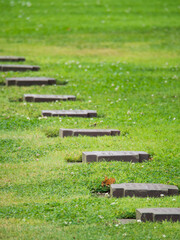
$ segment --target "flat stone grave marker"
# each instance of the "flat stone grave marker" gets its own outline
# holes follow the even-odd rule
[[[134,219],[118,219],[119,223],[122,224],[126,224],[135,223],[137,221]]]
[[[41,68],[38,66],[22,65],[0,65],[0,71],[37,71]]]
[[[160,184],[144,183],[124,183],[120,184],[111,184],[110,187],[110,194],[112,197],[116,197],[118,198],[130,196],[131,197],[135,196],[136,197],[157,197],[174,195],[178,195],[178,193],[179,191],[177,186],[171,185]]]
[[[141,209],[136,209],[136,220],[140,220],[144,222],[147,221],[164,221],[164,220],[176,222],[174,221],[180,221],[180,208],[143,208]]]
[[[24,86],[41,85],[51,85],[56,84],[56,79],[52,78],[44,77],[22,77],[20,78],[6,78],[6,85],[9,86],[15,85],[18,86]]]
[[[82,155],[82,162],[90,162],[111,161],[117,161],[134,162],[141,162],[144,160],[148,160],[149,158],[149,154],[145,152],[139,151],[94,151],[92,152],[83,152]]]
[[[14,62],[25,61],[25,58],[23,57],[9,56],[0,56],[0,61],[3,62],[11,61]]]
[[[61,127],[59,134],[61,138],[69,136],[75,137],[74,136],[89,136],[93,137],[102,136],[108,135],[106,136],[113,136],[120,135],[120,131],[119,130],[109,129],[110,130],[104,129],[62,129]]]
[[[61,116],[76,117],[86,117],[88,118],[93,117],[97,117],[97,112],[93,110],[42,110],[42,116],[55,117]]]
[[[64,100],[62,101],[72,100],[76,100],[76,97],[72,95],[45,95],[29,94],[24,94],[24,100],[28,102],[48,102],[57,101]]]

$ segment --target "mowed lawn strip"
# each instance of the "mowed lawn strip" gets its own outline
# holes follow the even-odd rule
[[[121,199],[109,198],[108,194],[109,188],[101,185],[105,177],[116,178],[116,183],[137,182],[171,184],[180,187],[179,171],[179,91],[180,87],[179,58],[179,15],[180,7],[178,1],[171,2],[171,0],[146,2],[139,0],[135,3],[131,1],[108,1],[102,2],[93,0],[84,2],[80,1],[49,1],[9,2],[0,0],[2,8],[0,21],[2,28],[0,35],[0,55],[25,56],[27,65],[38,65],[42,69],[37,72],[0,72],[0,102],[1,166],[0,170],[1,198],[0,214],[1,220],[1,238],[6,239],[35,239],[70,239],[179,239],[179,223],[140,223],[120,225],[118,219],[123,218],[135,218],[135,208],[158,207],[180,207],[178,196],[155,198],[128,198]],[[150,160],[142,163],[106,162],[86,164],[81,163],[83,151],[132,151],[146,151],[152,156]],[[120,136],[106,136],[95,138],[85,136],[76,138],[59,138],[59,128],[118,129],[122,132]],[[57,84],[51,86],[5,87],[5,77],[49,77],[57,79]],[[99,117],[87,119],[67,117],[43,118],[40,112],[45,109],[50,110],[96,110]],[[23,94],[76,95],[77,102],[28,103],[23,101]]]

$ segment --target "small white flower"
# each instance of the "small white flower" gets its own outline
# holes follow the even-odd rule
[[[111,86],[114,86],[114,83],[112,83]]]
[[[173,118],[173,120],[176,120],[176,118]]]
[[[117,204],[114,202],[109,205],[112,205]]]
[[[124,233],[123,236],[126,236],[127,234],[128,233]]]
[[[26,101],[25,103],[22,104],[27,105]]]
[[[173,197],[172,201],[176,201],[175,197],[174,199]]]
[[[140,221],[142,220],[137,220],[138,223],[142,222]]]
[[[27,120],[30,120],[29,116],[28,118],[27,116]]]
[[[31,2],[28,2],[26,3],[27,7],[31,7],[32,6]]]
[[[116,224],[114,225],[117,227],[120,225]]]
[[[88,102],[91,103],[93,101],[89,100]]]
[[[104,120],[99,121],[102,123],[103,121]]]
[[[101,215],[99,215],[97,216],[101,219],[105,218]]]
[[[154,97],[154,94],[150,95],[153,97]]]
[[[165,235],[161,235],[165,238],[167,236]]]
[[[160,197],[164,197],[164,194],[160,194]]]
[[[178,79],[177,75],[175,75],[171,78],[174,79]]]

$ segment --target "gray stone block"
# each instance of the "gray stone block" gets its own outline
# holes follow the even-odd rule
[[[38,66],[22,65],[0,65],[0,71],[37,71],[41,68]]]
[[[59,116],[77,117],[86,117],[88,118],[93,117],[97,117],[97,112],[93,110],[42,110],[42,116],[54,117]]]
[[[120,131],[118,130],[111,129],[107,130],[108,129],[60,129],[59,135],[61,136],[59,137],[73,136],[71,137],[78,136],[89,136],[93,137],[102,136],[106,136],[104,135],[111,136],[120,135]]]
[[[149,158],[149,154],[145,152],[139,151],[95,151],[91,152],[83,152],[82,155],[82,161],[85,162],[92,162],[109,161],[117,161],[134,162],[141,162],[144,160],[148,160]]]
[[[132,196],[139,197],[161,197],[161,194],[165,195],[163,196],[178,195],[178,194],[179,191],[177,186],[171,185],[160,184],[146,183],[124,183],[120,184],[111,184],[110,189],[110,195],[113,197],[128,197],[126,196],[134,197]]]
[[[144,222],[147,221],[165,221],[163,220],[172,221],[180,221],[180,208],[143,208],[141,209],[136,209],[136,220],[140,220]]]
[[[16,62],[25,61],[25,58],[23,57],[7,56],[0,56],[0,62],[8,62],[6,61]]]
[[[76,97],[72,95],[45,95],[29,94],[25,94],[24,96],[24,100],[28,102],[46,102],[59,101],[76,100]]]
[[[18,86],[24,86],[41,85],[51,85],[56,84],[56,79],[52,78],[42,77],[22,77],[20,78],[6,78],[6,85],[9,86],[15,85]]]

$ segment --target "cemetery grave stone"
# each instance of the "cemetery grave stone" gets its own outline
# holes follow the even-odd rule
[[[121,184],[111,184],[110,187],[110,195],[113,197],[119,197],[117,198],[123,197],[128,197],[126,196],[134,197],[132,196],[139,197],[157,197],[174,195],[178,195],[178,193],[179,191],[177,186],[161,184],[145,183],[123,183]]]
[[[83,152],[82,155],[82,162],[90,162],[111,161],[117,161],[134,162],[141,162],[144,160],[148,160],[149,158],[149,154],[145,152],[139,151],[93,151],[91,152]]]
[[[6,78],[6,85],[9,86],[14,86],[12,85],[20,86],[24,86],[41,85],[51,85],[56,84],[56,79],[52,78],[44,77],[22,77],[18,78],[14,77],[16,78]]]
[[[41,68],[38,66],[22,65],[0,65],[0,71],[24,71],[22,72],[27,71],[37,71]]]
[[[0,60],[1,62],[5,62],[9,61],[14,62],[25,61],[25,58],[23,57],[9,56],[0,56]]]
[[[58,101],[62,100],[63,101],[72,100],[76,100],[76,97],[72,95],[46,95],[30,94],[24,94],[24,100],[28,102],[47,102]]]
[[[62,129],[61,127],[59,134],[61,138],[69,136],[75,137],[73,136],[89,136],[93,137],[102,136],[108,135],[106,136],[113,136],[120,135],[120,131],[119,130],[109,129],[110,130],[104,129]]]
[[[88,118],[97,117],[97,112],[93,110],[42,110],[42,116],[53,117],[63,116],[72,117],[86,117]]]
[[[136,220],[140,220],[144,222],[147,221],[164,221],[164,220],[176,222],[174,221],[180,221],[180,208],[143,208],[141,209],[136,209]]]

